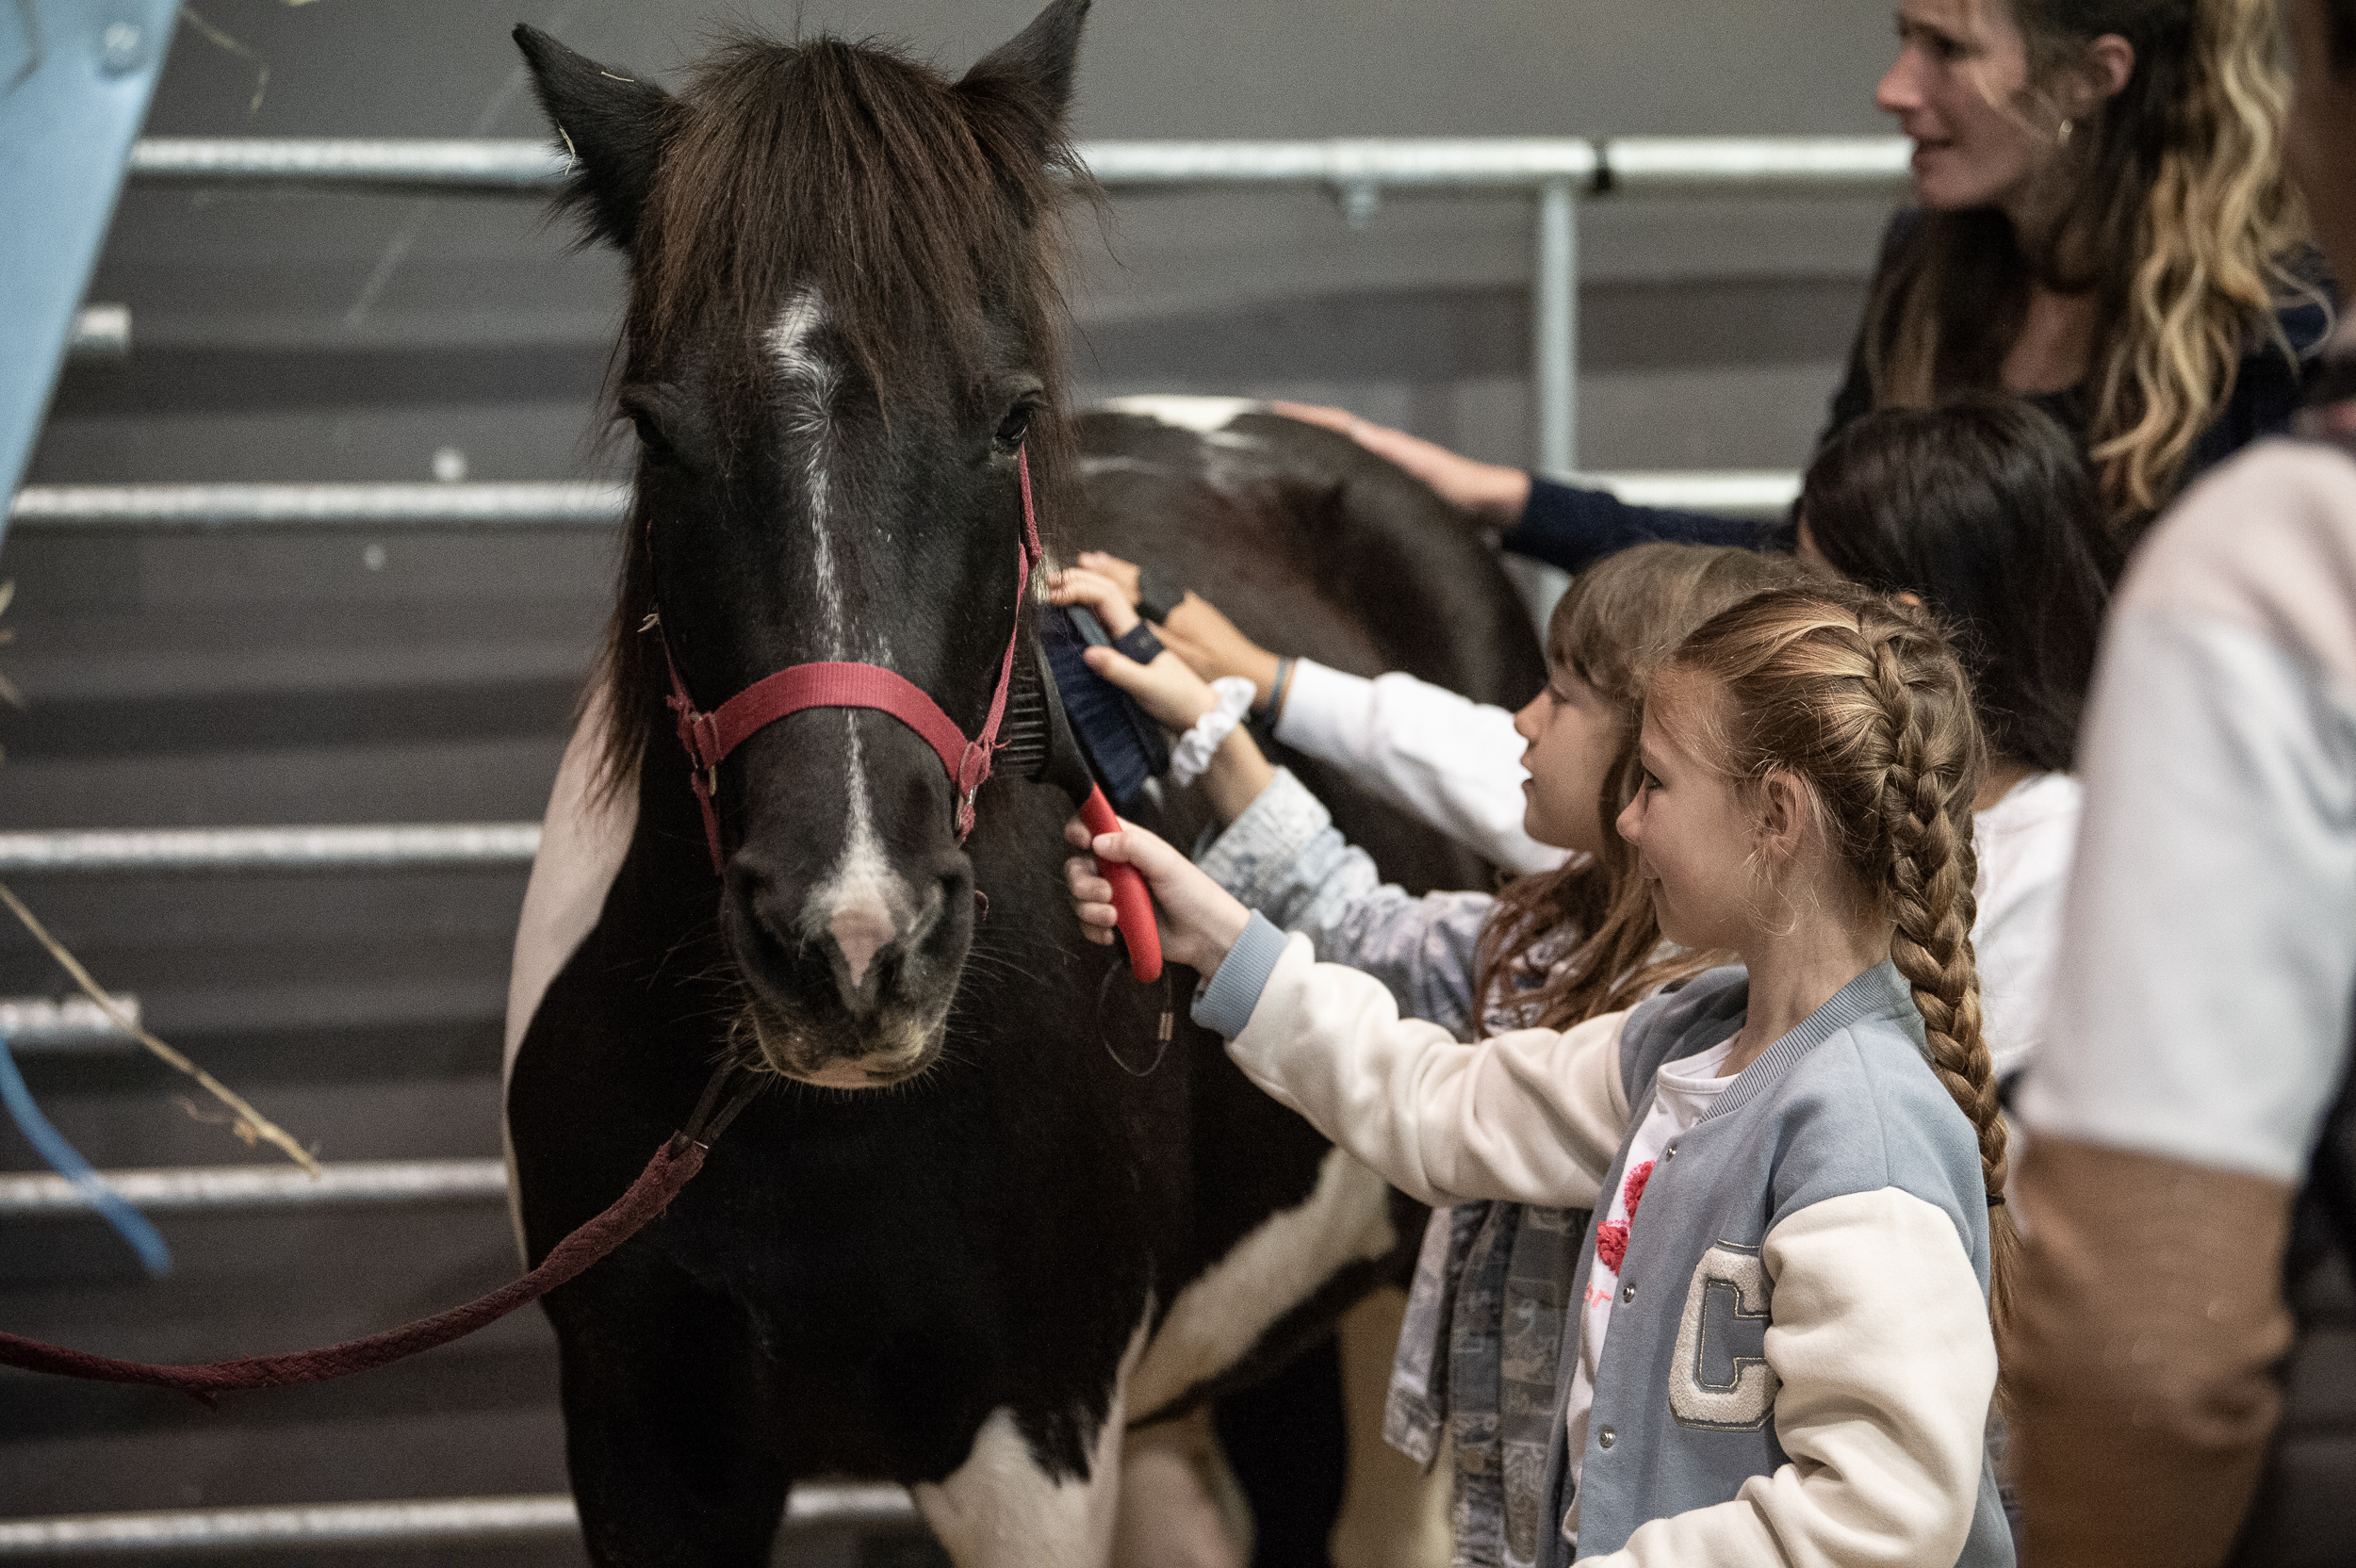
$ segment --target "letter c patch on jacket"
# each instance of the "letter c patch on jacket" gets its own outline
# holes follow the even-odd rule
[[[1770,1419],[1780,1380],[1764,1357],[1764,1334],[1769,1319],[1772,1289],[1758,1249],[1720,1241],[1704,1254],[1691,1280],[1677,1336],[1669,1387],[1671,1413],[1680,1426],[1723,1430],[1758,1430]]]

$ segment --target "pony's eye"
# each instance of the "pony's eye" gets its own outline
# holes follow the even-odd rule
[[[653,460],[666,462],[675,460],[676,453],[669,440],[653,418],[644,410],[633,409],[629,411],[629,416],[646,455]]]
[[[1000,450],[1010,453],[1021,446],[1026,434],[1036,405],[1027,399],[1014,406],[1002,420],[994,433],[994,440]]]

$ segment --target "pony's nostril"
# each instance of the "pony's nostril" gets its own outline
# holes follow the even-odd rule
[[[861,902],[838,906],[829,923],[828,931],[844,958],[851,987],[859,987],[876,953],[894,939],[897,931],[889,910],[881,905]]]

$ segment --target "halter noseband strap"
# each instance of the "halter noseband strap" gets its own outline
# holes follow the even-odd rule
[[[973,825],[975,793],[991,772],[1020,641],[1022,604],[1041,552],[1025,451],[1017,449],[1023,519],[1014,606],[1016,616],[981,735],[971,740],[927,693],[892,670],[861,662],[824,662],[793,666],[764,678],[708,712],[696,710],[663,637],[663,650],[679,739],[694,765],[691,775],[715,874],[723,873],[724,858],[714,801],[721,760],[751,735],[792,713],[813,708],[865,708],[893,716],[925,741],[939,756],[956,792],[956,834],[961,845]]]

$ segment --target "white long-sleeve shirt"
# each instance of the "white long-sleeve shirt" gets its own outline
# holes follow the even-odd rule
[[[1353,781],[1492,862],[1519,874],[1560,866],[1568,852],[1539,843],[1523,831],[1523,745],[1512,714],[1399,672],[1367,680],[1303,660],[1298,662],[1276,732],[1280,741],[1350,772]],[[2041,1039],[2063,890],[2076,836],[2081,789],[2067,774],[2044,773],[2028,776],[1975,819],[1978,915],[1972,932],[1981,983],[1984,1028],[1999,1075],[2009,1075],[2031,1061]]]
[[[1303,659],[1297,662],[1275,731],[1280,742],[1348,771],[1357,784],[1502,868],[1517,873],[1545,872],[1561,864],[1568,852],[1535,841],[1523,829],[1523,741],[1514,730],[1513,714],[1399,672],[1368,680]]]

